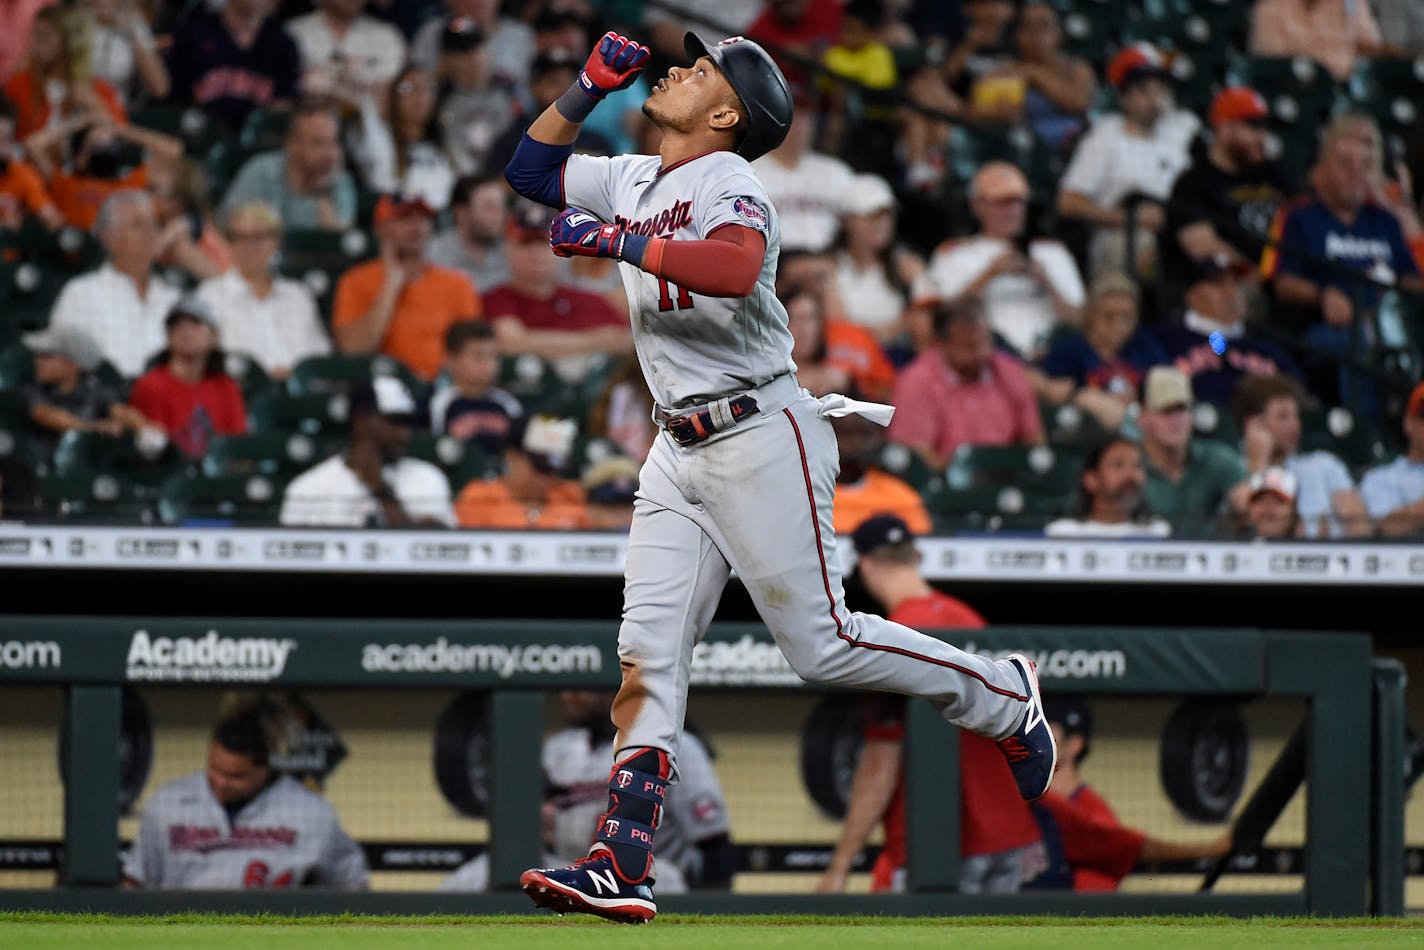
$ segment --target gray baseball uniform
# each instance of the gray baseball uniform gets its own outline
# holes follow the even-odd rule
[[[626,559],[625,608],[618,644],[624,682],[614,706],[618,750],[650,746],[677,755],[693,648],[705,633],[731,572],[735,571],[793,669],[806,681],[926,697],[952,722],[995,739],[1012,734],[1027,708],[1022,681],[1011,664],[973,655],[877,616],[846,611],[831,522],[839,455],[828,416],[872,409],[835,395],[818,400],[797,383],[787,315],[773,290],[781,237],[777,215],[749,163],[732,153],[719,150],[659,170],[658,156],[568,157],[563,170],[564,202],[639,233],[678,240],[703,240],[725,225],[752,227],[766,238],[765,258],[754,290],[744,298],[697,296],[626,263],[621,265],[637,352],[660,417],[751,392],[758,410],[703,442],[684,446],[660,432],[642,470]],[[711,411],[728,415],[726,402]],[[887,424],[888,409],[875,420]]]
[[[366,888],[367,866],[362,849],[342,830],[337,813],[327,801],[288,776],[279,778],[246,804],[232,820],[211,792],[205,773],[201,771],[164,783],[144,806],[138,835],[124,861],[124,875],[147,887],[206,889],[279,888],[311,886],[350,890]]]

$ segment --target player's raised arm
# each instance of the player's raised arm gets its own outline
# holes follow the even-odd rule
[[[563,207],[560,170],[570,154],[581,124],[608,93],[625,88],[635,81],[650,53],[648,48],[610,31],[602,37],[576,80],[565,93],[542,113],[527,130],[505,170],[506,179],[515,191],[525,197],[553,207]]]

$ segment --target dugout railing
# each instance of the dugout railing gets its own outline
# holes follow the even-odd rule
[[[521,870],[539,864],[539,751],[544,723],[544,692],[555,688],[615,688],[619,679],[614,623],[38,617],[0,617],[0,687],[45,684],[65,689],[61,750],[66,777],[60,883],[54,888],[0,890],[0,908],[133,913],[197,910],[291,913],[487,913],[524,911],[529,902],[515,890]],[[464,688],[489,691],[489,848],[492,892],[484,894],[398,893],[136,891],[119,889],[119,759],[121,691],[126,684],[154,684],[214,687]],[[699,913],[1098,914],[1360,915],[1401,913],[1403,905],[1403,673],[1396,663],[1374,664],[1368,636],[1238,629],[1015,627],[973,631],[974,648],[982,652],[1026,651],[1039,659],[1045,691],[1112,696],[1288,697],[1302,702],[1306,801],[1302,888],[1290,893],[1083,894],[1034,892],[989,897],[958,894],[958,734],[922,703],[909,704],[906,759],[908,893],[892,895],[776,895],[697,892],[660,899],[662,911]],[[713,627],[693,666],[693,689],[771,690],[804,689],[759,625],[720,624]],[[1075,666],[1072,656],[1099,658]]]

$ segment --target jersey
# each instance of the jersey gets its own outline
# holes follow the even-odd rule
[[[287,775],[278,778],[239,810],[232,819],[211,792],[205,773],[201,771],[167,782],[156,791],[143,808],[138,835],[124,862],[124,875],[149,888],[223,889],[282,888],[309,886],[354,890],[366,888],[368,869],[362,849],[345,833],[331,804]]]
[[[661,168],[658,156],[619,156],[614,159],[573,154],[565,161],[562,184],[564,205],[583,209],[607,222],[622,224],[634,233],[674,240],[702,240],[728,224],[752,228],[764,236],[767,248],[754,290],[746,297],[722,298],[694,294],[627,263],[620,264],[637,354],[645,379],[658,405],[671,410],[704,404],[726,395],[747,391],[795,370],[787,313],[773,290],[781,239],[777,214],[752,168],[743,158],[727,151],[715,151]]]
[[[697,843],[731,831],[723,790],[705,745],[692,734],[684,734],[679,748],[677,781],[667,791],[662,818],[657,828],[655,850],[659,891],[669,893],[668,868],[676,868],[680,879],[697,880],[700,859]],[[569,728],[553,734],[545,742],[542,755],[543,772],[553,797],[552,849],[567,860],[584,856],[590,844],[590,830],[607,807],[608,778],[615,756],[613,740],[595,743],[588,728]]]

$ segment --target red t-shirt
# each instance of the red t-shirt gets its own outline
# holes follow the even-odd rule
[[[129,403],[147,418],[163,426],[170,438],[189,458],[203,457],[213,435],[243,434],[246,430],[245,408],[240,388],[232,378],[224,374],[209,375],[195,385],[176,378],[166,366],[157,366],[136,381],[130,393]]]
[[[1146,836],[1142,832],[1121,826],[1108,808],[1106,819],[1097,806],[1107,807],[1095,794],[1083,800],[1081,787],[1071,799],[1051,791],[1035,802],[1035,806],[1044,808],[1055,821],[1062,840],[1063,858],[1074,871],[1074,890],[1080,889],[1080,875],[1085,870],[1096,871],[1100,878],[1111,882],[1110,891],[1133,869],[1141,855]]]
[[[1088,785],[1082,784],[1067,798],[1084,815],[1093,820],[1106,825],[1121,827],[1120,822],[1106,800]],[[1075,866],[1073,870],[1073,890],[1078,891],[1115,891],[1121,879],[1101,872],[1092,868]]]
[[[960,733],[960,802],[961,857],[991,854],[1026,846],[1040,839],[1040,832],[1000,751],[992,740],[969,732]],[[891,621],[917,629],[980,629],[987,625],[983,617],[962,601],[936,591],[927,596],[904,601],[887,616]],[[872,871],[872,891],[889,889],[895,870],[904,865],[907,855],[903,779],[883,819],[885,844]],[[904,698],[880,693],[868,701],[866,739],[904,740]]]
[[[601,297],[595,294],[564,286],[557,287],[553,296],[547,299],[528,295],[506,283],[484,294],[484,311],[488,320],[494,321],[504,317],[515,317],[529,330],[583,330],[614,325],[627,325],[627,318],[619,313]]]
[[[787,24],[774,15],[771,10],[765,10],[745,30],[746,37],[768,46],[805,47],[801,52],[818,59],[824,51],[839,40],[842,20],[842,4],[833,0],[811,0],[802,16],[793,23]],[[805,71],[780,55],[778,51],[768,49],[780,66],[794,91],[805,82]]]
[[[43,83],[30,68],[12,75],[4,84],[3,91],[14,105],[16,112],[16,137],[22,139],[44,127],[48,123],[52,108],[43,92]],[[96,96],[115,123],[123,124],[128,121],[126,111],[115,90],[106,81],[96,78],[89,80]]]

